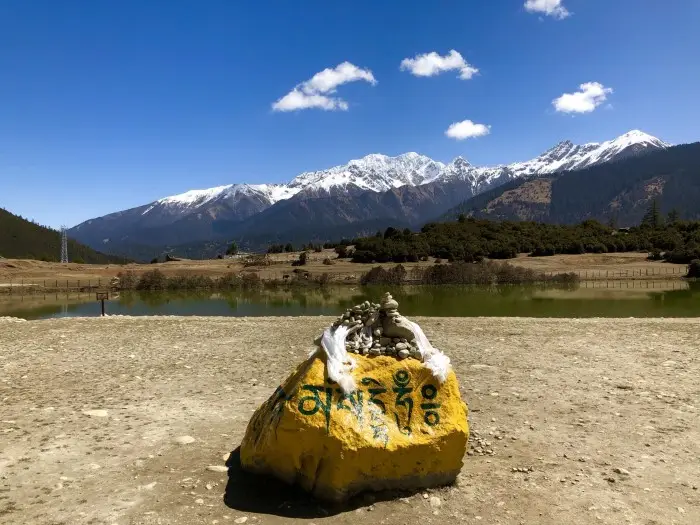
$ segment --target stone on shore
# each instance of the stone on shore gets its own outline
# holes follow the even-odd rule
[[[419,360],[397,361],[394,357],[353,355],[358,367],[351,373],[359,389],[347,395],[327,379],[325,354],[316,354],[305,361],[254,414],[249,424],[240,449],[241,465],[247,471],[272,475],[291,484],[297,483],[318,498],[339,501],[366,490],[415,489],[451,484],[461,469],[468,438],[467,406],[460,397],[456,376],[451,370],[446,381],[440,384]]]

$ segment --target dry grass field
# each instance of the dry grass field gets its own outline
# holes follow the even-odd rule
[[[249,272],[254,273],[265,279],[276,279],[281,280],[295,269],[291,263],[299,258],[299,253],[270,255],[266,265],[244,266],[244,258],[204,260],[185,260],[151,264],[104,265],[47,263],[41,261],[0,259],[0,287],[17,286],[60,287],[68,281],[73,288],[79,280],[83,285],[100,283],[104,285],[120,272],[132,271],[138,275],[156,268],[169,276],[182,275],[203,275],[211,277],[219,277],[230,273]],[[676,279],[685,275],[686,267],[657,261],[647,261],[644,253],[617,253],[609,254],[561,255],[535,258],[522,255],[506,262],[546,273],[577,272],[582,279],[637,279],[641,278],[666,279]],[[362,274],[378,264],[359,264],[337,259],[334,250],[325,250],[320,253],[310,252],[308,264],[300,268],[314,275],[329,273],[336,282],[356,282]],[[403,264],[408,269],[433,265],[434,260],[424,262]],[[332,265],[323,264],[324,259],[331,259]],[[394,267],[394,263],[386,263],[379,266]]]
[[[458,523],[515,525],[520,524],[695,525],[700,522],[700,425],[700,366],[697,356],[698,320],[630,319],[416,318],[432,341],[450,356],[471,414],[473,455],[466,455],[457,485],[410,494],[358,497],[342,507],[320,503],[275,482],[245,475],[227,457],[239,444],[251,414],[308,352],[315,336],[333,320],[325,317],[279,318],[145,318],[111,317],[0,323],[0,524],[58,524],[181,525],[314,523],[318,525],[372,523],[391,525]]]

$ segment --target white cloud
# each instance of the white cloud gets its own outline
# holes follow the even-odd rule
[[[557,112],[568,113],[588,113],[593,111],[599,106],[605,102],[609,94],[613,93],[613,88],[608,88],[597,82],[589,82],[580,85],[580,91],[572,93],[566,93],[553,100],[552,103]]]
[[[490,126],[475,123],[470,120],[465,120],[463,121],[454,123],[449,126],[445,133],[446,136],[459,140],[463,140],[469,138],[484,136],[490,134]]]
[[[407,58],[401,61],[400,70],[407,70],[415,76],[419,76],[427,77],[434,76],[446,71],[459,70],[460,72],[459,78],[465,80],[471,79],[479,70],[466,62],[460,53],[455,50],[451,50],[447,55],[442,56],[435,52],[426,53],[417,55],[413,58]]]
[[[362,80],[376,86],[377,82],[370,70],[360,68],[346,61],[333,68],[328,68],[316,74],[310,79],[296,86],[287,94],[272,104],[273,111],[293,111],[312,108],[319,108],[325,110],[348,110],[348,103],[339,97],[327,96],[334,94],[339,86],[347,83]]]
[[[524,6],[527,11],[533,13],[541,13],[559,19],[564,19],[572,14],[562,5],[562,0],[526,0]]]

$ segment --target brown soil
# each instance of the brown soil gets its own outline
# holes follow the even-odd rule
[[[387,524],[439,523],[530,524],[696,524],[700,522],[700,426],[698,422],[700,364],[696,358],[699,320],[643,319],[416,319],[436,345],[450,355],[469,406],[474,443],[494,453],[467,455],[457,486],[392,497],[360,498],[341,508],[315,502],[279,484],[245,476],[231,459],[229,473],[216,471],[240,442],[251,413],[307,353],[314,337],[331,322],[331,318],[105,318],[0,323],[0,524],[211,524],[218,523],[279,524],[299,518],[312,524],[355,523],[361,520]],[[184,435],[195,439],[187,445],[175,441]]]

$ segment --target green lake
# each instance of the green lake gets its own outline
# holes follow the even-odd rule
[[[674,281],[640,281],[585,282],[563,288],[541,285],[451,286],[378,287],[374,288],[348,286],[319,289],[297,288],[219,293],[176,292],[158,293],[122,293],[104,302],[107,315],[264,316],[337,315],[347,307],[368,299],[378,301],[384,291],[390,289],[399,302],[402,313],[409,316],[442,316],[463,317],[486,316],[551,317],[700,317],[700,282]],[[93,295],[74,295],[30,295],[0,298],[0,315],[36,319],[100,315],[100,306]]]

